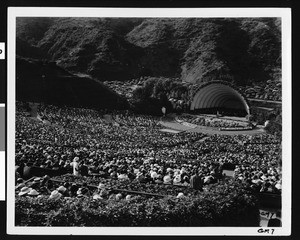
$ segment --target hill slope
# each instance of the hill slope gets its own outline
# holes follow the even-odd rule
[[[125,109],[127,106],[127,101],[100,83],[86,77],[78,77],[73,75],[57,66],[54,62],[40,61],[17,57],[17,83],[16,81],[17,101],[44,102],[49,104],[73,106],[76,107],[97,108],[116,109]]]
[[[97,18],[17,18],[17,54],[22,56],[40,59],[45,58],[56,62],[60,66],[70,71],[86,73],[102,81],[109,80],[126,80],[143,76],[149,76],[180,77],[183,81],[194,82],[201,82],[216,79],[228,80],[240,85],[255,81],[261,82],[270,79],[277,79],[281,77],[281,49],[280,20],[275,18],[235,19],[183,18],[174,19],[164,18],[145,19]]]

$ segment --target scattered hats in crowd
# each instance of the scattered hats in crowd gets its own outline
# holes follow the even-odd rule
[[[158,177],[158,174],[156,172],[152,172],[151,175],[152,178],[154,179]]]
[[[178,184],[181,183],[181,179],[180,175],[178,175],[174,178],[173,182],[174,184]]]
[[[60,193],[64,193],[67,189],[63,186],[61,186],[58,188],[57,189]]]
[[[32,182],[36,183],[40,183],[41,179],[42,180],[39,176],[38,178],[34,178],[34,181]]]
[[[128,200],[130,200],[131,199],[131,195],[126,195],[125,199]]]
[[[178,192],[177,198],[181,198],[185,196],[184,195],[181,191],[179,194]]]
[[[61,198],[62,194],[60,193],[56,190],[52,191],[49,197],[49,199],[53,200],[57,200]]]
[[[23,196],[29,193],[32,189],[28,187],[24,186],[26,187],[22,187],[21,190],[18,195],[21,196]]]
[[[93,194],[93,199],[96,200],[103,199],[99,194],[95,194],[94,196]]]
[[[29,193],[27,194],[30,196],[38,196],[39,194],[35,189],[31,189]]]
[[[169,175],[165,175],[167,176],[164,176],[163,180],[165,184],[171,184],[172,182],[172,180],[170,176]]]
[[[122,197],[123,197],[121,193],[118,193],[116,196],[116,200],[118,201],[122,199]]]

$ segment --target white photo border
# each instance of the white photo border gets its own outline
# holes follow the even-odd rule
[[[7,87],[7,189],[7,234],[38,235],[138,235],[179,235],[194,236],[203,235],[226,236],[232,235],[247,236],[270,236],[270,233],[259,233],[259,229],[270,229],[272,228],[250,227],[83,227],[23,227],[15,226],[15,194],[14,190],[15,174],[15,135],[16,69],[16,17],[95,17],[154,18],[215,18],[226,17],[235,18],[258,17],[280,17],[282,21],[282,119],[283,126],[282,133],[282,171],[283,175],[282,188],[282,227],[274,228],[272,235],[277,235],[286,236],[291,234],[291,187],[292,183],[291,170],[292,165],[291,150],[292,137],[291,126],[291,41],[291,8],[74,8],[52,7],[8,7],[7,30],[7,44],[8,48],[7,57]]]

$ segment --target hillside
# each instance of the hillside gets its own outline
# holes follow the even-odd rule
[[[281,79],[281,53],[280,49],[281,43],[280,20],[273,18],[238,19],[180,18],[176,19],[164,18],[145,19],[95,18],[17,18],[17,54],[24,57],[39,59],[47,59],[56,62],[59,66],[72,72],[79,72],[88,74],[101,81],[128,80],[143,76],[168,77],[181,78],[182,81],[195,82],[201,82],[216,79],[221,79],[234,82],[238,85],[244,85],[254,81],[261,82],[271,79]]]
[[[72,74],[57,66],[55,62],[41,61],[17,57],[16,68],[17,76],[16,91],[17,101],[34,102],[43,102],[49,104],[64,106],[64,105],[77,107],[115,109],[123,109],[127,107],[127,101],[123,98],[100,83],[88,77],[79,77]]]

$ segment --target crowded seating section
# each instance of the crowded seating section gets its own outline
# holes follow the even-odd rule
[[[16,172],[16,197],[29,197],[48,196],[49,200],[54,200],[64,197],[78,198],[87,197],[97,200],[102,198],[118,200],[122,199],[131,199],[137,192],[161,195],[159,196],[172,195],[177,198],[199,194],[206,190],[206,186],[217,183],[228,179],[224,172],[228,165],[232,166],[232,177],[235,181],[246,183],[252,191],[281,194],[281,140],[274,136],[266,133],[257,135],[206,135],[194,132],[183,132],[179,134],[165,133],[159,131],[159,117],[132,114],[128,111],[100,111],[43,105],[39,106],[38,113],[38,118],[29,117],[24,103],[17,101],[16,116],[15,154]],[[59,176],[43,176],[30,178],[25,171],[33,167],[61,171],[66,174]]]

